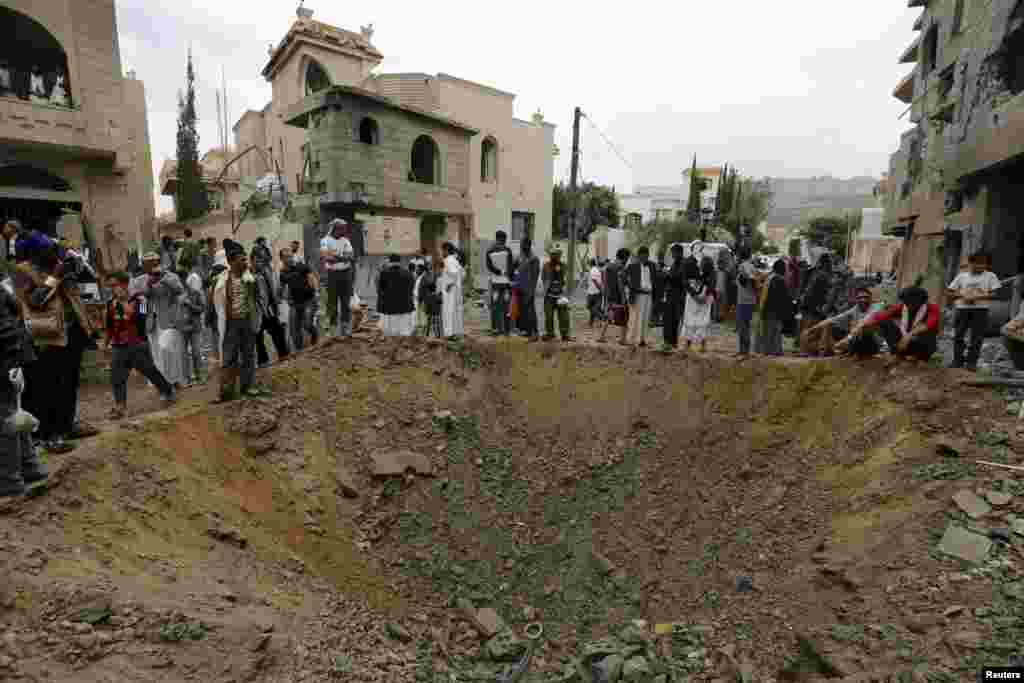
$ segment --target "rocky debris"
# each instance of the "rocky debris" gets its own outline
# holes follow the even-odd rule
[[[947,528],[938,546],[939,551],[972,563],[979,563],[987,557],[993,542],[988,538],[951,523]]]
[[[1011,523],[1011,528],[1014,533],[1020,535],[1024,536],[1024,518],[1014,518]]]
[[[254,411],[248,410],[240,415],[229,418],[224,422],[228,432],[239,434],[250,439],[260,439],[278,428],[279,418],[275,412],[267,411]]]
[[[408,643],[412,641],[413,637],[405,628],[398,624],[390,621],[386,626],[385,629],[388,636],[393,639],[404,643]]]
[[[1003,507],[1009,504],[1013,500],[1013,496],[1007,493],[994,491],[985,491],[985,497],[992,506],[999,507]]]
[[[948,437],[943,437],[934,441],[935,452],[940,456],[953,458],[960,457],[967,452],[967,443],[959,439]]]
[[[357,498],[359,494],[355,478],[349,470],[343,465],[338,465],[335,471],[335,477],[338,490],[347,498]]]
[[[980,497],[972,491],[962,490],[953,496],[954,503],[964,512],[973,519],[979,519],[987,515],[991,512],[991,507]]]
[[[613,573],[616,568],[613,562],[608,558],[595,550],[591,554],[596,565],[603,575],[609,575]]]
[[[464,614],[482,636],[488,639],[492,638],[501,632],[507,630],[507,626],[502,618],[494,608],[488,607],[477,610],[472,610],[467,613],[467,610],[463,609]]]
[[[527,643],[517,637],[511,630],[506,628],[486,642],[486,651],[488,655],[493,661],[500,662],[515,662],[526,653]]]
[[[373,455],[373,473],[375,477],[401,476],[410,470],[420,475],[431,476],[434,472],[433,465],[428,457],[411,451],[401,450],[403,451],[392,451],[380,452]]]
[[[218,520],[214,520],[210,527],[207,531],[207,535],[216,540],[234,545],[243,549],[247,547],[248,541],[239,529],[225,525]]]
[[[249,442],[246,447],[248,453],[253,456],[261,456],[271,452],[276,448],[276,440],[272,438],[261,438]]]

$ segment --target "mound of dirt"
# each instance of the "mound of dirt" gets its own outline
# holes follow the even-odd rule
[[[635,680],[732,680],[754,672],[758,680],[961,680],[983,664],[1002,665],[1024,639],[1020,566],[1024,489],[1014,471],[975,464],[975,459],[1017,464],[1024,442],[992,391],[961,387],[959,373],[875,364],[746,362],[498,343],[351,340],[303,353],[268,372],[274,396],[215,407],[190,403],[140,419],[57,460],[48,492],[0,508],[0,628],[0,677],[55,680],[388,681],[489,680],[532,645],[529,680],[600,680],[620,657]],[[949,555],[956,534],[973,542],[973,563]],[[960,508],[952,496],[972,491],[988,510]]]

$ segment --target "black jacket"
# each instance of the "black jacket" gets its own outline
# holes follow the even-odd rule
[[[604,274],[605,285],[604,289],[607,305],[625,305],[628,303],[626,297],[626,289],[624,281],[624,267],[616,261],[612,261],[605,267]]]
[[[665,275],[663,281],[663,286],[668,297],[681,300],[684,294],[686,283],[684,273],[684,259],[679,259],[674,262]]]
[[[308,284],[308,275],[313,271],[304,263],[293,263],[281,271],[280,276],[280,282],[282,287],[288,287],[289,301],[299,304],[304,304],[313,299],[316,293]]]
[[[801,307],[801,312],[823,317],[827,312],[831,287],[831,274],[820,269],[815,269],[810,278],[803,296]]]
[[[794,315],[792,294],[786,284],[784,276],[774,274],[769,278],[768,289],[762,314],[773,319],[785,321],[790,320]]]
[[[415,309],[413,299],[413,292],[415,281],[411,272],[401,266],[389,265],[380,274],[378,285],[378,312],[382,315],[398,315],[412,313]]]
[[[650,261],[642,265],[638,260],[626,266],[626,281],[629,291],[629,297],[630,303],[635,302],[635,295],[641,291],[642,275],[641,268],[644,267],[648,268],[650,272],[651,294],[653,299],[657,300],[660,293],[660,280],[656,264]]]
[[[4,286],[0,285],[0,385],[6,386],[9,381],[8,373],[11,369],[27,365],[35,360],[31,339],[24,322],[17,299]]]
[[[521,293],[528,297],[533,297],[536,292],[538,281],[540,277],[541,267],[539,258],[535,255],[531,253],[517,262],[516,267],[519,276],[521,276],[522,284]]]

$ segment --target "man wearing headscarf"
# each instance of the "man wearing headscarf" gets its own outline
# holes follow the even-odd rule
[[[329,226],[329,234],[321,240],[320,255],[327,271],[328,305],[328,314],[331,328],[336,330],[337,336],[350,336],[352,329],[352,316],[350,306],[354,285],[354,274],[355,252],[350,240],[351,226],[341,219],[334,219]]]
[[[941,321],[941,312],[938,305],[929,303],[928,291],[916,285],[899,292],[899,303],[891,306],[869,317],[854,328],[851,332],[851,337],[856,337],[867,331],[877,328],[885,339],[890,350],[896,357],[914,360],[927,361],[936,352]]]
[[[158,369],[172,384],[183,383],[182,372],[169,373],[166,365],[167,355],[160,352],[160,337],[163,332],[173,329],[179,318],[180,297],[185,291],[180,279],[172,271],[164,269],[162,257],[153,251],[143,255],[143,266],[144,274],[132,280],[128,296],[140,294],[145,297],[146,328],[151,350]]]

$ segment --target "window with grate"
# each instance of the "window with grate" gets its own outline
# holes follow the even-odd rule
[[[534,217],[534,213],[512,211],[512,215],[510,240],[519,242],[528,237],[532,239],[533,235]]]

